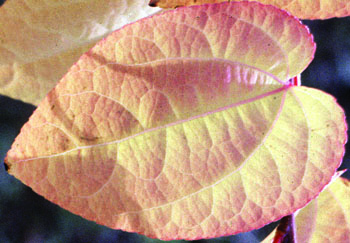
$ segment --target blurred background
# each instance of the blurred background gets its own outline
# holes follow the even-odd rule
[[[150,239],[140,235],[107,228],[81,218],[51,203],[35,193],[12,176],[8,175],[2,162],[12,143],[22,127],[34,110],[34,106],[0,95],[0,220],[0,242],[4,243],[9,242],[27,243],[54,242],[76,243],[83,242],[116,242],[120,243],[131,242],[159,243],[163,241]],[[344,109],[347,115],[350,116],[350,18],[335,18],[330,20],[314,21],[302,21],[309,26],[317,44],[316,57],[306,71],[302,75],[302,85],[318,88],[336,97],[339,103]],[[276,222],[258,230],[238,235],[207,240],[198,240],[192,242],[220,243],[227,242],[253,243],[258,242],[268,235],[277,224]],[[350,168],[350,152],[345,154],[344,161],[340,169]],[[350,179],[350,170],[343,175]],[[184,241],[171,241],[175,242],[186,242]],[[349,144],[346,149],[349,151]]]

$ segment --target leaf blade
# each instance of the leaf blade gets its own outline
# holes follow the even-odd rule
[[[320,96],[319,92],[300,87],[286,88],[276,80],[279,89],[267,96],[260,96],[258,100],[219,110],[215,113],[206,113],[205,117],[200,117],[150,129],[114,142],[88,145],[96,139],[87,140],[75,133],[69,136],[81,140],[82,146],[73,151],[66,151],[60,156],[46,156],[20,161],[16,148],[8,153],[7,162],[17,157],[18,161],[10,166],[10,171],[35,190],[61,206],[81,215],[109,226],[142,233],[148,236],[164,239],[189,239],[213,237],[247,231],[261,226],[301,207],[314,197],[323,187],[339,165],[342,154],[339,147],[343,146],[344,133],[339,131],[339,138],[332,139],[334,148],[326,151],[338,151],[336,156],[328,153],[321,153],[322,159],[316,164],[308,161],[305,151],[295,152],[294,145],[286,146],[282,152],[275,142],[291,132],[285,128],[291,125],[288,121],[290,116],[294,116],[294,122],[303,128],[294,131],[294,137],[289,139],[289,143],[304,147],[309,143],[311,148],[322,141],[323,146],[329,146],[330,141],[325,134],[314,142],[304,135],[306,127],[316,128],[317,124],[308,125],[305,119],[295,107],[300,105],[295,98],[295,92],[302,96],[305,92],[316,93]],[[39,120],[41,109],[54,105],[59,106],[61,102],[58,94],[56,102],[42,104],[16,140],[14,147],[19,143],[38,148],[42,148],[41,140],[51,148],[65,146],[68,141],[42,139],[38,137],[35,142],[33,134],[39,134],[29,126],[54,123],[56,127],[61,127],[60,120],[49,114],[44,115],[50,120]],[[230,222],[232,228],[228,228],[215,218],[222,218]],[[244,115],[246,128],[242,131],[239,113]],[[326,116],[317,115],[318,121],[323,124],[322,119],[330,120],[328,112]],[[57,134],[57,131],[44,130],[41,126],[43,134]],[[315,179],[314,169],[320,167],[319,178]],[[270,168],[278,169],[279,173],[271,175]],[[217,229],[210,228],[213,222],[220,225]],[[195,71],[195,65],[191,66],[187,64],[183,66]],[[253,121],[259,117],[259,123],[255,125],[247,121]],[[286,206],[286,200],[290,197],[294,198],[290,204]],[[340,109],[336,119],[343,119]],[[326,135],[335,131],[325,128]],[[310,107],[315,110],[315,104],[312,100]],[[254,138],[251,131],[261,135]],[[104,164],[91,163],[96,159]],[[212,70],[221,70],[215,64]],[[328,161],[338,161],[331,166]],[[229,198],[241,198],[238,202]],[[332,103],[332,109],[336,109],[336,104]],[[213,147],[212,151],[207,151],[207,147]],[[322,101],[329,99],[325,94]],[[225,117],[231,117],[229,124]],[[177,73],[182,74],[184,70],[180,69]],[[90,209],[82,211],[87,205]],[[260,90],[255,83],[254,89]],[[191,155],[190,151],[199,151]],[[262,85],[263,90],[269,85]],[[99,115],[92,115],[93,120]],[[256,93],[250,90],[247,94]],[[30,144],[26,142],[30,137]],[[316,152],[312,149],[308,153]],[[239,94],[244,95],[241,89]],[[47,153],[46,149],[41,152]]]
[[[240,2],[242,3],[226,3],[210,5],[194,6],[187,9],[176,9],[174,14],[163,13],[158,16],[150,18],[143,22],[134,23],[133,30],[123,28],[118,35],[108,40],[117,42],[115,49],[118,55],[107,57],[108,61],[128,64],[135,63],[141,63],[166,58],[181,57],[204,58],[222,58],[247,64],[271,73],[282,80],[286,80],[297,75],[302,72],[313,58],[315,47],[313,39],[308,30],[296,19],[283,11],[270,6],[254,3]],[[138,53],[137,45],[146,45],[149,50],[146,54]],[[109,45],[108,41],[100,46]],[[180,39],[175,37],[184,36]]]
[[[64,3],[47,3],[43,1],[7,1],[0,9],[0,83],[0,93],[37,105],[61,78],[83,53],[89,50],[98,40],[117,28],[159,10],[146,7],[145,1],[124,1],[106,0],[102,2],[93,0],[85,1],[72,1]]]

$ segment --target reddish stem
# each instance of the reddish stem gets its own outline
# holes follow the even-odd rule
[[[273,243],[295,243],[294,230],[294,215],[292,214],[293,215],[289,215],[282,218],[278,227],[277,228],[276,233],[274,238]]]

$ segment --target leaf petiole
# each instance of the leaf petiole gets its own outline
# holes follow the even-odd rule
[[[294,233],[295,233],[294,226],[295,225],[294,214],[290,214],[292,215],[288,215],[282,218],[278,227],[277,228],[276,233],[274,238],[273,243],[296,243]]]

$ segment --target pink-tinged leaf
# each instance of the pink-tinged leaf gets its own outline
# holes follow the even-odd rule
[[[339,177],[326,188],[317,198],[312,201],[304,208],[299,211],[296,217],[296,238],[298,243],[308,243],[331,242],[350,242],[350,184],[349,180]],[[269,243],[273,240],[275,232],[274,230],[262,243]]]
[[[299,41],[303,39],[313,47],[311,37],[298,21],[276,8],[254,3],[226,3],[210,6],[199,6],[171,11],[139,21],[113,33],[81,58],[38,107],[15,141],[6,158],[11,173],[44,197],[77,214],[110,227],[135,232],[162,239],[191,239],[217,237],[252,230],[290,214],[308,203],[328,184],[342,159],[346,137],[344,113],[331,96],[313,89],[291,86],[288,81],[281,81],[273,75],[254,66],[252,61],[247,63],[253,53],[248,49],[240,55],[223,48],[216,33],[229,33],[225,47],[235,48],[231,43],[240,43],[244,39],[255,51],[259,43],[264,47],[267,42],[247,39],[258,28],[247,20],[254,11],[259,11],[253,21],[280,19],[281,25],[299,31]],[[275,69],[283,60],[277,59],[277,65],[267,66],[269,71],[281,70],[277,74],[287,73],[282,67]],[[282,43],[290,45],[295,42],[276,32]],[[257,64],[263,64],[257,51]],[[265,33],[262,23],[259,34]],[[223,22],[228,27],[219,29]],[[275,58],[266,57],[266,63]],[[213,53],[223,54],[216,57]]]
[[[39,106],[37,110],[21,131],[6,159],[11,173],[45,197],[65,208],[86,218],[108,226],[163,239],[190,239],[214,237],[233,234],[258,228],[300,208],[316,196],[329,181],[342,158],[345,139],[344,114],[331,97],[319,91],[301,87],[284,86],[272,77],[258,70],[242,65],[219,60],[175,59],[136,65],[113,64],[91,67],[93,71],[82,71],[94,62],[86,55]]]
[[[324,19],[336,17],[343,17],[350,16],[350,1],[346,0],[281,0],[230,0],[230,2],[251,1],[257,1],[266,4],[273,5],[277,7],[285,10],[289,12],[293,15],[299,18],[304,19]],[[149,5],[164,8],[174,8],[184,6],[198,5],[202,4],[213,3],[227,2],[229,0],[150,0]]]
[[[6,1],[0,9],[0,93],[27,102],[37,105],[62,77],[75,62],[99,40],[107,34],[124,25],[158,11],[147,6],[147,1],[139,0],[100,0],[70,1],[31,1],[18,0],[14,1]]]
[[[100,45],[101,52],[96,48],[97,54],[102,55],[101,51],[113,47],[109,54],[105,57],[108,61],[129,64],[143,63],[168,58],[186,57],[203,58],[220,58],[243,63],[262,69],[276,76],[282,80],[286,80],[299,74],[306,68],[313,58],[315,48],[315,44],[307,28],[296,19],[285,12],[272,6],[268,6],[257,3],[243,2],[239,3],[224,3],[220,4],[196,6],[180,9],[138,22],[127,28],[123,28]]]

